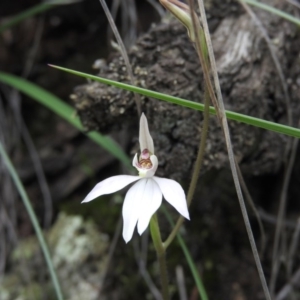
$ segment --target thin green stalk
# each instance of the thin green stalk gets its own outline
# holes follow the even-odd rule
[[[69,69],[57,66],[51,65],[51,67],[67,72],[71,74],[96,81],[105,84],[113,86],[129,91],[138,93],[145,96],[157,99],[199,111],[204,111],[204,104],[199,103],[192,101],[180,98],[157,92],[123,83],[93,75]],[[268,130],[287,135],[300,138],[300,129],[293,127],[268,121],[250,116],[238,113],[231,111],[225,110],[226,118],[250,125]],[[210,106],[209,109],[210,114],[216,115],[216,112],[215,108]],[[0,72],[0,80],[6,76],[13,76],[6,73]]]
[[[255,6],[259,8],[267,11],[283,18],[299,26],[300,26],[300,19],[293,16],[281,10],[277,9],[273,7],[263,3],[255,0],[240,0],[251,5]]]
[[[192,257],[184,241],[184,240],[179,232],[177,232],[177,238],[181,247],[183,251],[188,264],[191,271],[197,287],[199,293],[201,298],[201,300],[208,300],[208,296],[203,283],[200,276]],[[170,224],[170,225],[174,227],[174,223],[170,215],[165,208],[166,207],[162,207],[164,213]]]
[[[169,292],[168,283],[168,279],[166,263],[166,257],[165,252],[161,254],[156,253],[158,254],[157,255],[159,266],[161,279],[162,291],[162,295],[164,300],[168,300],[170,299]]]
[[[253,200],[247,186],[237,161],[236,162],[237,170],[239,178],[239,179],[245,198],[248,202],[248,203],[252,210],[255,216],[259,226],[261,237],[260,257],[262,257],[265,249],[266,243],[266,236],[263,224],[261,218]]]
[[[231,142],[229,128],[227,120],[226,115],[220,84],[214,56],[210,34],[206,16],[205,8],[203,0],[198,0],[199,8],[205,34],[206,42],[208,47],[210,63],[212,68],[212,70],[215,86],[218,102],[218,114],[220,118],[223,131],[228,152],[228,156],[234,182],[241,210],[249,240],[254,258],[265,296],[266,299],[271,300],[271,298],[264,273],[259,256],[256,245],[254,237],[247,212],[246,207],[241,188],[237,172],[237,170],[232,144]]]
[[[278,211],[276,226],[274,241],[272,257],[272,269],[270,281],[270,292],[273,297],[276,286],[276,282],[280,263],[279,261],[280,259],[278,256],[280,243],[282,242],[283,236],[285,233],[283,226],[284,222],[285,222],[288,190],[295,161],[297,153],[298,144],[299,140],[294,138],[293,144],[292,151],[287,165],[284,172],[284,176],[283,185],[280,196],[280,202],[279,206]]]
[[[205,149],[208,131],[209,121],[209,105],[210,101],[209,94],[207,89],[205,89],[205,105],[203,125],[200,141],[198,151],[197,158],[194,166],[194,170],[192,175],[192,179],[190,185],[187,196],[187,200],[188,206],[190,206],[195,190],[199,176],[205,152]],[[175,226],[170,234],[164,243],[164,247],[167,249],[177,234],[184,220],[185,219],[181,216],[180,216],[177,221]]]
[[[49,251],[40,226],[34,211],[32,207],[26,192],[11,161],[10,160],[0,140],[0,153],[9,172],[17,188],[29,215],[35,231],[40,245],[46,261],[47,265],[55,290],[58,299],[63,300],[63,298],[60,286],[50,255]]]
[[[35,100],[54,112],[59,116],[66,120],[72,125],[87,135],[88,137],[117,158],[127,166],[125,167],[131,168],[131,162],[127,156],[121,148],[108,136],[104,136],[97,132],[86,132],[79,119],[74,116],[74,109],[69,105],[51,93],[36,85],[22,78],[6,73],[0,72],[0,81],[11,86]]]
[[[0,26],[0,33],[16,25],[24,20],[37,14],[41,13],[50,9],[53,8],[53,5],[45,3],[41,3],[33,7],[23,11],[10,19],[10,20],[4,23],[4,24]]]
[[[207,294],[204,286],[194,262],[183,239],[179,233],[178,232],[177,237],[178,241],[181,246],[185,256],[188,264],[191,270],[193,276],[199,293],[202,300],[208,300],[208,296]]]
[[[121,51],[121,54],[124,60],[126,68],[126,70],[129,76],[131,84],[134,84],[135,80],[133,73],[133,72],[125,46],[112,16],[108,7],[105,0],[100,0],[100,2],[105,13],[107,17],[108,21],[117,41]],[[139,94],[134,93],[134,97],[137,109],[138,115],[140,117],[142,112],[141,107],[141,100]]]
[[[187,202],[189,207],[190,206],[197,184],[202,165],[205,153],[206,144],[208,132],[209,124],[209,108],[210,100],[209,93],[207,88],[205,88],[205,96],[204,94],[205,102],[205,108],[204,113],[203,126],[201,134],[200,142],[198,150],[197,158],[194,166],[194,170],[187,197]]]
[[[33,16],[44,12],[55,7],[56,5],[63,4],[69,4],[75,2],[79,2],[75,0],[60,0],[54,1],[56,0],[53,1],[43,2],[28,9],[23,11],[20,13],[14,16],[8,21],[6,22],[0,26],[0,33],[16,25],[24,20],[29,18]]]
[[[157,256],[159,265],[161,281],[163,299],[165,300],[169,300],[170,298],[169,293],[168,280],[166,263],[165,250],[161,238],[159,226],[156,214],[154,214],[151,219],[150,224],[150,230],[155,249],[156,249]]]
[[[205,101],[204,106],[204,116],[202,132],[196,161],[195,163],[191,181],[187,196],[187,202],[188,206],[190,206],[196,187],[200,172],[205,152],[206,142],[209,123],[209,111],[210,99],[215,102],[213,99],[215,96],[211,85],[209,85],[209,80],[205,77],[205,90],[204,97]],[[190,10],[190,14],[193,24],[189,24],[191,22],[188,22],[189,26],[192,29],[191,32],[194,32],[194,39],[191,39],[194,45],[200,61],[203,68],[204,68],[208,71],[204,72],[204,77],[206,73],[208,77],[209,62],[207,54],[207,49],[205,40],[204,35],[197,18],[193,11]],[[181,226],[184,220],[184,219],[181,215],[177,221],[175,226],[169,236],[166,240],[164,244],[165,248],[169,246],[175,237]],[[189,9],[187,5],[184,5],[188,11]],[[183,5],[176,1],[177,5]]]

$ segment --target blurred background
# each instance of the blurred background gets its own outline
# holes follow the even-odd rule
[[[25,187],[42,227],[51,235],[47,237],[54,258],[66,299],[138,299],[147,292],[146,285],[139,278],[137,259],[132,254],[132,246],[117,248],[122,257],[114,266],[116,277],[106,280],[107,285],[105,295],[101,296],[102,282],[105,277],[109,255],[109,241],[113,239],[116,229],[118,238],[121,228],[120,215],[123,199],[104,200],[101,205],[82,206],[79,204],[95,183],[111,174],[119,173],[119,162],[65,121],[32,99],[4,84],[0,83],[0,138],[15,167]],[[49,68],[49,63],[75,69],[94,74],[99,70],[99,59],[109,59],[112,52],[117,52],[110,43],[114,39],[100,2],[96,0],[70,1],[57,5],[49,5],[45,2],[28,0],[23,1],[0,1],[0,26],[6,24],[19,15],[33,8],[41,12],[26,17],[20,22],[3,30],[0,34],[0,70],[26,79],[47,90],[72,105],[70,96],[75,86],[84,83],[84,79]],[[40,251],[30,219],[6,168],[0,159],[0,300],[17,299],[56,299],[43,256]],[[111,10],[127,49],[135,42],[136,38],[148,29],[151,23],[159,21],[163,12],[155,1],[129,1],[108,0],[107,4]],[[122,291],[114,288],[121,285],[128,286],[128,291],[124,295]],[[128,265],[120,262],[128,259],[133,261]],[[141,285],[141,293],[135,290]]]
[[[154,250],[145,233],[142,238],[135,236],[127,246],[120,236],[122,225],[121,212],[123,200],[122,193],[103,197],[86,205],[79,204],[95,184],[105,178],[125,172],[124,166],[112,156],[64,120],[31,98],[0,82],[0,140],[11,159],[24,185],[45,234],[64,294],[67,300],[126,299],[161,299],[158,268]],[[50,92],[74,107],[71,95],[76,86],[86,83],[85,79],[50,68],[47,64],[52,64],[96,75],[118,52],[113,35],[99,0],[66,1],[62,4],[55,5],[35,0],[13,0],[0,2],[0,71],[18,76],[29,81]],[[211,299],[255,300],[264,298],[238,204],[229,169],[225,167],[215,172],[207,172],[199,184],[197,197],[206,200],[198,202],[191,211],[193,222],[186,224],[186,241]],[[46,265],[31,222],[8,171],[0,158],[0,300],[51,300],[56,298]],[[165,18],[165,12],[156,0],[106,0],[127,49],[133,46],[138,38]],[[260,213],[267,230],[266,250],[262,255],[267,277],[271,274],[272,249],[278,205],[278,200],[284,178],[284,164],[282,156],[276,166],[276,172],[267,172],[247,178],[247,182],[259,207],[263,208]],[[298,240],[300,229],[299,215],[300,207],[299,201],[300,161],[297,157],[293,163],[291,181],[288,193],[287,220],[284,224],[287,233],[285,246],[294,241],[294,260],[280,270],[278,290],[291,282],[285,278],[296,278],[295,287],[300,282]],[[175,242],[167,253],[172,299],[189,300],[201,299],[179,244]],[[207,15],[214,30],[227,14],[238,15],[243,11],[236,1],[212,1],[218,8],[216,16]],[[110,134],[128,154],[133,147],[132,140],[125,133],[116,131]],[[260,231],[254,215],[249,213],[259,248],[263,244]],[[294,293],[286,293],[287,297],[275,299],[300,299],[296,288]],[[163,234],[169,232],[169,226],[162,216]],[[22,21],[5,26],[21,14]],[[292,57],[299,55],[299,49],[290,48]],[[250,155],[244,161],[251,161],[257,158]],[[298,8],[293,4],[293,13],[299,14]],[[31,9],[37,10],[35,14],[25,15]],[[211,8],[213,4],[209,0],[206,7]],[[268,95],[268,100],[277,97]],[[291,34],[291,39],[298,39]]]

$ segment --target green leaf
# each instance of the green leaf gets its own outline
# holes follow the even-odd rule
[[[79,2],[76,0],[51,0],[53,1],[44,2],[34,6],[26,10],[25,10],[18,14],[12,17],[6,22],[0,26],[0,33],[16,25],[24,20],[33,16],[44,12],[55,7],[55,5],[64,4],[70,4],[75,2]]]
[[[28,213],[35,231],[45,259],[50,275],[53,284],[57,295],[57,299],[63,300],[61,289],[51,258],[50,253],[41,228],[38,222],[38,220],[32,207],[29,199],[27,194],[17,173],[2,144],[0,140],[0,154],[14,182],[16,186],[21,197],[25,207]]]
[[[202,281],[199,273],[191,255],[188,249],[184,240],[179,232],[177,234],[177,238],[180,245],[183,251],[188,264],[192,274],[198,290],[201,300],[208,300],[208,296],[206,290]],[[162,206],[162,210],[171,226],[174,227],[175,225],[170,215],[164,206]]]
[[[285,19],[299,26],[300,26],[300,19],[293,16],[280,10],[266,4],[253,0],[239,0],[267,11]]]
[[[0,81],[11,86],[35,100],[42,104],[54,112],[61,117],[66,120],[75,127],[81,131],[86,134],[95,142],[110,153],[115,157],[125,164],[126,166],[130,167],[131,165],[130,161],[126,154],[122,150],[110,137],[104,136],[96,132],[85,133],[82,125],[78,118],[74,116],[75,111],[73,108],[51,93],[32,83],[22,78],[1,72],[0,73]]]
[[[96,81],[119,88],[138,93],[139,94],[161,100],[186,107],[196,110],[203,111],[205,106],[202,104],[172,96],[145,89],[127,84],[118,82],[100,77],[57,66],[49,65],[60,70],[82,77]],[[228,119],[234,120],[240,122],[257,127],[283,134],[295,137],[300,138],[300,129],[276,123],[257,118],[234,112],[230,111],[226,111],[226,115]],[[210,113],[214,115],[216,114],[214,107],[210,107]]]

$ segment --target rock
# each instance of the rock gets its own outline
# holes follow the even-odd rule
[[[46,235],[47,240],[50,248],[53,263],[57,273],[64,295],[64,299],[68,300],[97,299],[99,290],[102,283],[101,277],[105,268],[107,261],[108,236],[99,232],[93,221],[86,221],[80,216],[68,216],[63,213],[60,213],[56,222]],[[49,299],[53,299],[48,295],[55,295],[51,280],[36,237],[30,237],[20,243],[11,256],[11,271],[4,277],[0,294],[0,300],[14,300],[43,299],[43,295],[47,295]]]
[[[285,124],[287,123],[285,102],[281,83],[269,51],[259,29],[255,25],[250,17],[233,1],[228,1],[221,8],[218,1],[211,1],[207,5],[212,37],[224,100],[226,108],[233,111]],[[203,103],[203,75],[194,49],[187,36],[185,28],[177,21],[167,20],[152,27],[147,34],[143,35],[131,49],[129,55],[136,81],[136,85],[164,93]],[[202,113],[146,97],[142,97],[142,108],[148,119],[150,130],[154,140],[156,154],[159,160],[158,175],[170,177],[180,181],[190,177],[198,146],[203,120]],[[137,151],[138,119],[132,93],[98,83],[92,82],[75,88],[72,99],[84,125],[89,130],[98,130],[102,132],[108,132],[125,127],[132,135],[131,154]],[[287,137],[268,131],[231,121],[229,122],[234,149],[245,175],[258,175],[277,172],[282,165]],[[299,116],[298,96],[300,89],[297,83],[300,73],[297,61],[298,57],[293,54],[300,40],[300,36],[296,26],[272,14],[259,10],[255,11],[269,33],[277,41],[273,46],[286,78],[291,78],[289,91],[295,121]],[[203,172],[228,166],[227,153],[222,132],[216,117],[211,117],[206,155],[204,163]],[[129,82],[123,59],[118,54],[101,70],[99,76],[123,82]]]

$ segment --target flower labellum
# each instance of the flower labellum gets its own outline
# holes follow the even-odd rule
[[[82,202],[88,202],[104,194],[110,194],[120,190],[131,183],[136,182],[128,191],[125,197],[122,211],[123,219],[123,237],[126,243],[132,238],[135,226],[137,225],[137,230],[140,235],[145,231],[149,224],[151,218],[161,205],[162,201],[162,195],[184,218],[189,219],[189,214],[185,194],[180,184],[173,180],[154,176],[158,166],[158,160],[154,153],[154,147],[153,140],[149,132],[147,120],[143,113],[140,120],[140,128],[139,139],[141,155],[136,154],[133,159],[133,166],[139,171],[139,176],[121,175],[108,178],[98,183]]]

